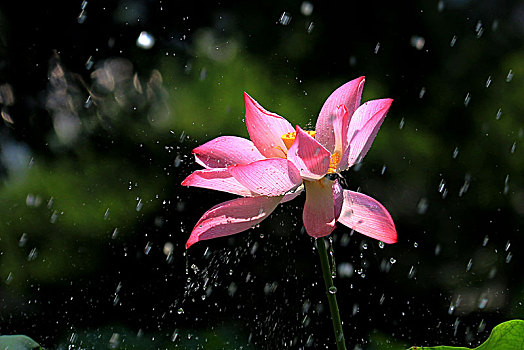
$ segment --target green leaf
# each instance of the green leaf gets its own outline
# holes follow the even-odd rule
[[[492,331],[489,338],[481,345],[475,348],[445,346],[427,347],[411,347],[410,350],[496,350],[500,349],[509,350],[520,350],[524,349],[524,320],[511,320],[495,326]]]
[[[23,335],[5,335],[0,337],[0,350],[27,350],[42,349],[39,344],[32,339],[27,336]]]

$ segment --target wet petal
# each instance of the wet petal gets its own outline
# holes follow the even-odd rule
[[[390,215],[383,205],[374,199],[366,195],[360,193],[344,190],[343,193],[344,201],[341,214],[338,219],[339,222],[369,237],[388,243],[395,243],[397,240],[397,235],[394,223]]]
[[[267,218],[280,202],[282,197],[269,197],[261,196],[259,197],[240,198],[224,202],[215,206],[205,213],[197,223],[190,236],[186,244],[186,249],[196,242],[209,239],[235,234],[247,230]]]
[[[364,77],[360,77],[341,86],[334,91],[325,102],[321,110],[315,127],[316,133],[315,137],[321,144],[325,146],[327,150],[333,153],[335,149],[335,137],[334,128],[341,128],[345,136],[349,119],[357,108],[359,106],[363,87],[365,81]],[[337,114],[337,109],[340,105],[344,105],[347,109],[349,118],[342,121],[343,115]]]
[[[238,164],[248,164],[254,161],[264,159],[263,157],[253,143],[253,142],[244,138],[233,136],[223,136],[214,139],[194,149],[193,151],[197,163],[207,168],[225,168],[231,165]]]
[[[286,159],[278,158],[271,158],[258,161],[245,165],[236,165],[228,168],[231,175],[240,183],[252,191],[258,194],[268,196],[275,196],[282,195],[291,190],[299,186],[302,182],[299,170],[295,167],[293,163]]]
[[[291,124],[284,118],[276,114],[267,111],[246,93],[244,93],[245,101],[245,116],[247,129],[251,139],[262,155],[266,157],[285,157],[287,149],[280,136],[295,131]]]
[[[351,147],[347,163],[349,167],[360,161],[366,154],[370,148],[373,141],[393,101],[392,99],[381,99],[366,102],[357,109],[351,119],[348,131],[348,139]]]
[[[218,168],[216,169],[207,169],[195,171],[182,182],[182,185],[204,188],[226,192],[227,192],[243,196],[254,196],[255,194],[235,179],[229,172],[227,168],[222,169]]]
[[[306,193],[306,200],[303,211],[303,222],[307,233],[311,236],[316,238],[329,235],[335,229],[335,214],[333,192],[333,182],[325,178],[317,181],[305,181]]]
[[[294,199],[304,191],[304,186],[302,185],[293,191],[285,194],[281,201],[281,203],[284,203],[290,201]]]
[[[307,180],[317,180],[322,178],[328,171],[330,162],[331,154],[318,142],[299,127],[297,125],[296,130],[296,137],[294,142],[288,152],[287,156],[290,161],[294,163],[299,170],[302,177]]]
[[[339,183],[338,179],[334,181],[333,186],[333,194],[334,208],[335,219],[336,221],[339,217],[342,209],[344,199],[343,194],[343,189]]]

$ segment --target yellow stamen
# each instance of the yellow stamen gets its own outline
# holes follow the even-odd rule
[[[290,149],[296,137],[296,132],[292,132],[282,135],[281,138],[288,150],[289,149]],[[315,136],[316,131],[306,131],[310,136],[314,138]]]
[[[338,166],[340,162],[341,158],[340,154],[337,152],[336,152],[332,154],[330,161],[329,170],[328,168],[328,173],[335,173]]]

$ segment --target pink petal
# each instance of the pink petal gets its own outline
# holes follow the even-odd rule
[[[334,206],[335,219],[336,221],[339,217],[343,206],[344,197],[343,196],[343,189],[339,183],[338,179],[334,181],[333,186],[333,194]]]
[[[342,116],[336,113],[337,109],[340,105],[344,105],[347,109],[349,117],[350,117],[359,105],[365,79],[364,77],[360,77],[343,85],[335,90],[328,98],[325,102],[321,110],[315,127],[316,133],[315,139],[325,146],[327,150],[333,153],[335,148],[335,137],[334,128],[342,128],[343,135],[346,135],[347,125],[349,120],[340,120]]]
[[[272,158],[258,161],[245,165],[236,165],[228,168],[231,175],[240,183],[250,190],[258,194],[268,196],[277,196],[282,195],[298,186],[302,183],[299,170],[295,167],[293,163],[286,159],[280,158]]]
[[[207,168],[226,168],[231,165],[238,164],[248,164],[256,160],[265,159],[251,141],[244,138],[233,136],[223,136],[214,139],[194,149],[193,151],[197,163]]]
[[[395,243],[397,240],[397,235],[394,223],[390,215],[383,205],[374,199],[366,195],[360,193],[344,190],[343,193],[344,201],[341,214],[338,219],[339,222],[369,237],[388,243]]]
[[[243,196],[254,196],[255,194],[240,183],[230,174],[227,168],[221,169],[220,167],[215,169],[207,169],[195,171],[182,182],[182,185],[204,188],[221,191],[232,193]]]
[[[306,193],[306,200],[303,211],[303,222],[307,233],[311,236],[317,238],[329,235],[335,229],[335,214],[333,192],[333,182],[325,178],[317,181],[305,181]]]
[[[294,199],[303,192],[304,188],[304,186],[300,186],[300,187],[295,190],[295,191],[287,193],[284,195],[281,201],[281,203],[285,203]]]
[[[245,101],[245,116],[247,129],[251,139],[262,155],[269,158],[274,157],[285,157],[287,148],[281,138],[281,136],[294,130],[291,124],[284,118],[276,114],[268,112],[246,93],[244,93]]]
[[[360,106],[354,113],[349,126],[348,133],[348,138],[351,148],[349,153],[348,166],[351,166],[361,160],[367,153],[393,101],[392,99],[382,99],[369,101]]]
[[[244,231],[259,223],[270,215],[270,214],[276,207],[280,203],[281,197],[261,197],[240,198],[224,202],[213,207],[204,214],[195,226],[186,244],[186,249],[198,241],[210,239],[230,235]]]
[[[294,142],[288,152],[287,156],[290,161],[294,163],[299,170],[302,177],[307,180],[317,180],[322,178],[327,172],[329,168],[331,155],[322,145],[299,127],[298,125],[296,128],[296,137]]]

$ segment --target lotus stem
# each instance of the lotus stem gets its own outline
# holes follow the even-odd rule
[[[336,288],[333,283],[332,273],[326,248],[326,239],[324,237],[316,239],[316,243],[319,254],[323,276],[325,284],[329,307],[335,335],[335,339],[337,347],[337,350],[346,350],[345,342],[339,310],[336,295]]]

